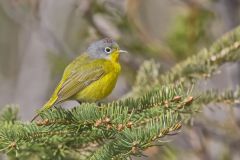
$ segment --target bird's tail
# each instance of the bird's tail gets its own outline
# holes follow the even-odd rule
[[[32,118],[31,122],[33,122],[39,115],[39,113],[38,113]]]
[[[56,96],[57,97],[53,97],[46,103],[44,105],[33,118],[31,121],[32,122],[38,117],[41,112],[50,108],[54,105],[56,104],[58,97]]]

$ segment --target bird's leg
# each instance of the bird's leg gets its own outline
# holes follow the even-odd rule
[[[102,102],[96,102],[97,106],[101,107],[104,103]]]
[[[100,107],[101,106],[105,103],[101,102],[96,102],[96,105]],[[80,101],[77,100],[77,101],[79,104],[80,105],[84,102]]]

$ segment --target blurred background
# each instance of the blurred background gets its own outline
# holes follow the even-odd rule
[[[122,56],[120,61],[123,65],[123,70],[116,87],[112,94],[105,101],[110,101],[118,99],[131,90],[138,70],[144,60],[154,59],[160,66],[160,72],[164,73],[177,63],[196,53],[201,49],[209,46],[215,40],[239,24],[240,20],[239,12],[240,0],[0,0],[0,106],[4,107],[7,104],[19,104],[21,120],[30,120],[34,114],[49,98],[61,77],[63,70],[70,61],[85,51],[90,43],[103,37],[112,37],[120,44],[121,48],[128,50],[129,54]],[[203,108],[202,112],[192,121],[193,125],[185,126],[182,133],[171,138],[172,142],[165,146],[152,148],[146,151],[146,157],[135,159],[149,159],[153,160],[162,159],[207,159],[229,159],[240,160],[240,106],[232,107],[214,104]],[[240,63],[228,63],[221,67],[221,72],[207,81],[200,81],[198,85],[201,90],[212,88],[223,89],[235,89],[240,82]],[[66,105],[77,105],[75,101]]]

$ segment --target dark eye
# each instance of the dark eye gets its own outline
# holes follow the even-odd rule
[[[112,51],[111,48],[107,47],[103,50],[107,53],[110,53]]]

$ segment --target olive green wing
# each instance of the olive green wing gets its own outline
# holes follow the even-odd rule
[[[65,100],[73,96],[79,92],[92,83],[100,79],[104,76],[106,75],[106,73],[103,66],[94,63],[92,64],[86,64],[82,66],[80,65],[78,70],[71,71],[71,73],[68,73],[68,74],[64,82],[59,90],[57,94],[58,98],[56,102],[57,103]]]

